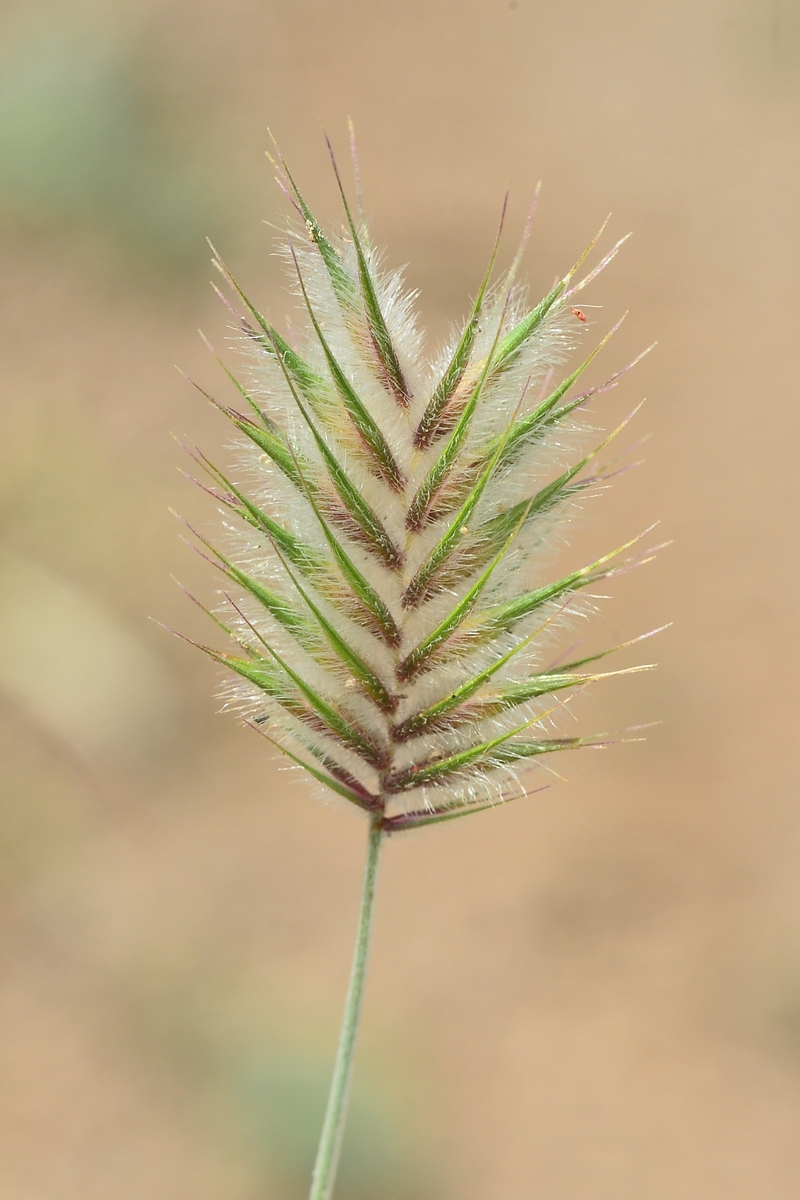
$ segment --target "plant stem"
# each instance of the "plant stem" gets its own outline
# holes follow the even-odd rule
[[[354,1052],[359,1023],[368,954],[377,866],[382,833],[380,815],[371,820],[369,832],[368,850],[357,933],[346,1003],[329,1096],[313,1173],[309,1200],[329,1200],[332,1196],[343,1135]]]

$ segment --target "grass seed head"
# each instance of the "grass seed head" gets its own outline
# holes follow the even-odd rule
[[[212,618],[232,642],[226,650],[203,648],[230,672],[225,702],[323,786],[369,813],[389,833],[476,812],[529,789],[528,770],[561,750],[608,744],[609,737],[560,736],[557,720],[579,690],[610,674],[595,666],[609,651],[552,665],[554,637],[576,614],[586,615],[592,586],[647,558],[627,545],[565,575],[552,575],[550,564],[573,514],[612,474],[601,459],[615,433],[587,449],[586,402],[615,385],[622,372],[580,393],[574,387],[610,335],[570,370],[567,365],[589,322],[573,299],[613,257],[621,242],[583,277],[581,266],[598,239],[535,307],[516,281],[520,253],[507,273],[492,283],[499,233],[468,319],[433,364],[425,364],[409,297],[398,274],[382,272],[359,209],[354,216],[331,151],[345,217],[340,234],[323,232],[280,155],[279,182],[297,212],[284,249],[302,317],[297,333],[286,339],[258,310],[214,250],[239,342],[240,370],[223,367],[236,393],[232,403],[214,403],[238,431],[238,463],[231,479],[199,453],[194,456],[225,516],[225,551],[199,540],[225,579],[224,603]]]

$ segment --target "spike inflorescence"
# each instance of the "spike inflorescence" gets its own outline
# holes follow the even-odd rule
[[[574,386],[611,334],[563,379],[562,367],[586,324],[573,298],[615,254],[621,242],[582,280],[578,274],[589,249],[537,306],[530,308],[514,279],[520,255],[500,282],[491,283],[499,235],[468,320],[434,368],[424,368],[408,298],[397,276],[382,274],[361,216],[353,217],[334,161],[345,217],[344,234],[333,238],[322,231],[281,157],[278,178],[297,211],[285,251],[305,326],[295,347],[256,309],[215,251],[214,260],[233,297],[228,303],[248,359],[243,381],[224,368],[239,394],[238,406],[217,405],[243,438],[237,483],[199,454],[195,455],[226,515],[226,553],[200,540],[232,590],[213,619],[232,637],[236,649],[204,649],[233,673],[228,699],[293,762],[378,821],[385,833],[420,826],[483,809],[521,790],[520,773],[531,761],[565,749],[606,744],[606,737],[558,736],[551,725],[572,694],[601,677],[595,665],[607,652],[553,666],[545,661],[554,634],[591,585],[648,556],[625,557],[633,543],[554,580],[546,575],[553,545],[581,499],[603,484],[609,471],[595,462],[611,437],[586,454],[577,451],[588,430],[580,418],[587,401],[615,384],[620,374],[575,396]]]

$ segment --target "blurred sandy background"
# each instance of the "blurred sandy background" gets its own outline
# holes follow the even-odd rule
[[[507,262],[537,179],[545,186],[525,270],[537,292],[550,286],[612,210],[608,242],[633,228],[636,237],[585,299],[598,335],[626,308],[632,312],[595,377],[659,338],[659,347],[603,405],[606,428],[647,394],[634,437],[650,433],[645,467],[624,477],[576,534],[575,556],[616,546],[655,519],[674,544],[655,564],[615,583],[596,632],[602,642],[675,621],[652,648],[660,671],[600,689],[581,709],[585,729],[661,720],[644,743],[558,762],[569,781],[501,811],[391,842],[385,856],[354,1106],[338,1200],[789,1200],[800,1193],[800,811],[797,786],[798,394],[800,4],[796,1],[494,0],[318,3],[265,0],[122,0],[88,3],[4,2],[0,16],[0,350],[2,357],[0,512],[0,1195],[7,1200],[299,1200],[304,1196],[343,1000],[364,850],[363,824],[285,776],[264,744],[215,710],[216,671],[148,618],[205,636],[206,626],[170,580],[171,573],[210,599],[211,575],[182,544],[168,507],[209,523],[212,509],[180,478],[176,433],[225,461],[228,431],[173,370],[173,364],[224,392],[196,328],[223,342],[226,316],[208,287],[208,233],[278,324],[288,311],[268,226],[285,211],[264,156],[269,124],[322,217],[339,219],[320,129],[324,124],[346,158],[346,115],[355,119],[373,235],[417,289],[431,349],[465,310],[486,258],[505,186],[512,185]]]

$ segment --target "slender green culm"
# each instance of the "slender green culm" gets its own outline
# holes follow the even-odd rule
[[[312,1178],[310,1200],[330,1200],[333,1194],[336,1173],[343,1137],[347,1102],[363,996],[373,912],[377,869],[382,838],[382,825],[380,817],[372,817],[369,828],[368,849],[354,953],[339,1044],[336,1056],[331,1086]]]
[[[231,399],[198,389],[234,429],[240,448],[234,465],[219,469],[197,450],[190,452],[225,523],[197,547],[223,578],[220,600],[203,608],[226,647],[200,646],[226,673],[225,702],[317,788],[363,814],[368,828],[368,850],[356,944],[339,1044],[309,1200],[333,1200],[363,997],[379,852],[387,837],[469,816],[542,789],[529,783],[552,755],[627,739],[619,734],[561,734],[558,720],[589,685],[647,669],[652,664],[595,669],[612,650],[589,647],[558,653],[558,638],[568,638],[574,614],[589,615],[592,586],[649,561],[654,551],[636,546],[641,535],[583,565],[551,569],[550,558],[576,511],[620,470],[598,457],[628,422],[603,435],[591,425],[603,418],[600,400],[633,364],[590,378],[611,353],[611,332],[586,344],[592,324],[575,299],[615,257],[621,241],[582,272],[604,229],[536,304],[517,280],[537,201],[510,269],[493,278],[507,212],[507,196],[495,240],[466,317],[431,369],[421,360],[420,342],[399,275],[383,275],[366,224],[352,129],[356,205],[328,142],[343,217],[339,231],[324,230],[277,147],[274,161],[281,189],[292,207],[283,253],[297,310],[292,331],[280,332],[212,247],[240,357],[232,368],[217,355]]]

